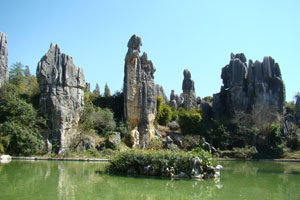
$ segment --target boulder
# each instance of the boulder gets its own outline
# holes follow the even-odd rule
[[[107,142],[107,146],[112,148],[113,149],[119,149],[119,148],[121,141],[121,136],[119,132],[114,132],[108,136]]]
[[[41,93],[40,102],[40,110],[48,120],[50,129],[46,137],[52,143],[52,147],[55,153],[62,155],[66,154],[74,139],[78,133],[77,128],[80,117],[80,113],[84,107],[84,96],[85,80],[83,70],[75,65],[71,56],[61,53],[60,49],[58,45],[51,44],[47,53],[43,56],[38,64],[36,74]]]
[[[124,71],[125,71],[123,92],[124,96],[125,117],[134,133],[131,134],[132,137],[140,137],[132,139],[132,146],[135,146],[138,140],[138,147],[143,148],[147,147],[149,139],[154,136],[155,132],[154,122],[156,115],[156,86],[154,82],[154,73],[156,70],[151,60],[148,60],[148,55],[144,52],[142,56],[139,55],[140,51],[140,47],[142,44],[141,39],[138,35],[133,35],[130,39],[128,43],[128,51],[125,58],[125,64]]]
[[[12,158],[10,155],[0,155],[0,163],[2,164],[6,164],[10,162],[11,162]]]
[[[8,74],[9,76],[8,69],[8,59],[7,42],[7,35],[1,32],[0,33],[0,87],[5,83],[8,81]]]

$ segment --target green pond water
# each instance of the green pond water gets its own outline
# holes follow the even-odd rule
[[[92,199],[137,200],[150,200],[157,199],[162,200],[167,199],[171,200],[182,199],[237,199],[264,200],[268,199],[272,200],[277,199],[300,199],[300,163],[251,162],[220,162],[224,168],[221,173],[220,181],[211,179],[203,181],[189,180],[175,180],[155,178],[150,178],[119,176],[111,176],[101,172],[104,170],[106,164],[100,163],[79,162],[39,161],[13,161],[8,164],[0,164],[0,200],[13,199],[33,200],[36,199]],[[101,171],[97,173],[94,171]]]

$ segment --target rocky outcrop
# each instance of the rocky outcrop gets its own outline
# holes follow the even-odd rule
[[[273,112],[282,113],[285,100],[285,89],[278,63],[276,63],[272,57],[264,57],[263,62],[255,61],[249,60],[249,64],[247,65],[247,60],[244,54],[231,54],[231,59],[229,64],[225,66],[222,70],[221,78],[223,79],[223,84],[220,93],[214,95],[213,100],[213,110],[215,118],[219,118],[227,115],[231,116],[238,111],[248,112],[259,107],[258,106],[270,109]]]
[[[187,69],[185,69],[183,73],[184,77],[183,83],[182,84],[182,88],[183,92],[182,95],[184,98],[184,100],[183,105],[186,110],[190,110],[196,107],[197,105],[196,96],[195,91],[194,82],[191,78],[191,74],[189,70]]]
[[[296,97],[296,115],[299,125],[300,123],[300,97],[298,94]]]
[[[163,103],[166,103],[164,104],[168,103],[168,99],[166,95],[165,94],[164,90],[162,86],[158,84],[155,85],[156,92],[156,96],[158,96],[162,97],[163,101]]]
[[[7,35],[3,34],[5,33],[0,32],[0,87],[6,82],[8,81],[8,62],[7,41]]]
[[[90,93],[91,91],[91,87],[89,82],[86,82],[85,90]]]
[[[155,130],[154,126],[154,122],[156,115],[156,87],[154,81],[154,76],[155,68],[153,65],[151,60],[148,60],[147,54],[145,53],[141,56],[139,55],[140,51],[140,46],[142,45],[141,38],[134,34],[130,39],[127,45],[128,47],[128,51],[125,58],[125,65],[124,69],[125,73],[123,90],[124,94],[125,120],[127,120],[132,130],[130,142],[132,147],[136,147],[143,148],[147,147],[149,139],[154,136]]]
[[[170,99],[170,104],[172,108],[176,110],[178,107],[179,106],[181,106],[183,104],[184,100],[183,94],[180,96],[176,95],[174,90],[171,90]]]
[[[47,137],[52,144],[53,150],[57,153],[64,155],[68,150],[72,144],[73,140],[78,132],[76,130],[80,117],[80,113],[84,107],[84,94],[85,80],[83,70],[75,65],[71,56],[61,53],[60,49],[58,45],[51,44],[49,51],[43,56],[38,64],[36,74],[41,92],[40,103],[40,111],[48,118],[50,130]]]

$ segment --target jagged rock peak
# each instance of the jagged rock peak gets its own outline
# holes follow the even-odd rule
[[[185,99],[184,100],[183,105],[185,109],[190,110],[196,107],[197,106],[196,97],[195,91],[194,82],[191,78],[191,74],[189,70],[187,69],[186,69],[183,71],[184,79],[182,84],[182,88],[183,92],[181,96]],[[177,106],[179,106],[178,104]]]
[[[225,113],[229,113],[232,115],[238,111],[248,112],[262,106],[266,108],[270,108],[272,112],[282,113],[285,100],[285,87],[282,79],[279,65],[272,57],[268,56],[264,57],[262,62],[257,61],[253,62],[250,58],[248,67],[246,63],[246,58],[244,54],[235,54],[231,53],[231,59],[228,65],[222,68],[222,72],[221,77],[223,81],[223,85],[220,93],[214,95],[213,108],[216,119],[217,118]]]
[[[156,84],[156,94],[157,96],[161,96],[163,100],[163,103],[167,103],[168,101],[168,97],[166,95],[162,86],[158,84]]]
[[[187,69],[185,69],[183,73],[184,77],[183,83],[182,85],[182,89],[184,93],[190,93],[191,91],[195,91],[194,85],[194,81],[191,78],[191,74],[189,70]]]
[[[79,67],[75,66],[72,57],[61,52],[58,45],[51,44],[47,53],[43,56],[38,64],[36,74],[41,92],[40,103],[40,111],[49,119],[48,124],[51,128],[44,137],[47,139],[48,148],[49,152],[53,151],[62,155],[66,154],[72,144],[73,144],[74,140],[79,133],[77,128],[80,117],[80,113],[84,107],[84,94],[85,80],[83,70]]]
[[[7,39],[7,35],[1,32],[0,33],[0,87],[6,82],[8,81],[8,58],[7,43],[8,43]]]
[[[125,113],[124,111],[125,118],[128,122],[132,130],[129,141],[129,145],[136,147],[143,148],[147,147],[149,139],[154,136],[155,130],[154,124],[154,120],[156,115],[156,86],[154,82],[154,76],[155,68],[151,60],[148,60],[148,57],[146,53],[143,53],[141,57],[139,54],[140,50],[140,46],[142,45],[141,39],[138,35],[133,35],[130,39],[128,43],[128,50],[125,59],[125,65],[124,70],[125,74],[124,79],[124,85],[123,89],[124,95],[124,103]]]
[[[85,81],[83,71],[80,67],[76,67],[71,56],[62,53],[58,45],[51,43],[50,47],[47,53],[43,56],[38,64],[37,72],[37,76],[39,84],[43,84],[47,85],[51,84],[71,87],[85,88]]]
[[[134,34],[133,36],[132,34],[132,36],[128,42],[127,47],[130,49],[138,50],[139,53],[140,51],[140,46],[142,46],[142,41],[140,37]]]
[[[241,60],[241,62],[246,63],[247,61],[247,60],[244,54],[243,53],[239,53],[235,54],[231,53],[230,58],[232,59],[230,60],[237,59]]]

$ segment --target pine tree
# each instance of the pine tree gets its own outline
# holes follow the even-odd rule
[[[108,86],[106,82],[104,96],[106,97],[110,97],[111,95],[109,87]]]
[[[100,88],[98,84],[99,83],[97,83],[94,90],[93,89],[93,94],[96,94],[100,96]]]
[[[25,68],[24,73],[25,77],[30,77],[31,75],[30,70],[28,65],[26,65]]]
[[[24,66],[25,67],[21,62],[17,62],[13,64],[12,64],[10,68],[8,69],[10,70],[9,73],[9,78],[10,82],[16,85],[18,85],[24,80],[25,74],[24,76],[25,72]]]

